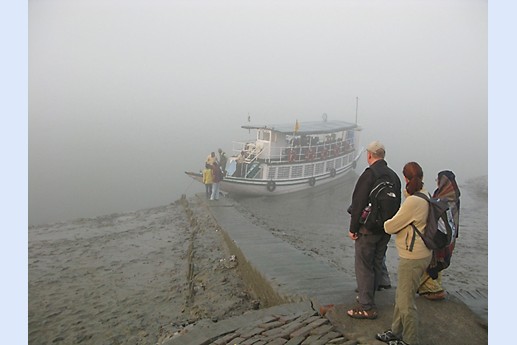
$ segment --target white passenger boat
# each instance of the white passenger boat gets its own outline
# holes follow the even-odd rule
[[[224,178],[220,185],[221,190],[232,195],[268,195],[283,194],[303,190],[335,180],[356,167],[357,161],[363,150],[359,145],[360,133],[361,129],[357,124],[341,121],[324,121],[298,122],[294,124],[256,125],[245,125],[241,127],[250,131],[256,131],[256,139],[248,142],[233,142],[232,151],[233,155],[228,158]],[[202,182],[202,172],[187,171],[186,174],[198,181]],[[242,152],[243,158],[238,157]]]

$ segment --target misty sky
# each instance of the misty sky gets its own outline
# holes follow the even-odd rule
[[[377,139],[386,143],[388,163],[399,173],[407,161],[415,160],[421,164],[430,184],[439,170],[448,169],[455,171],[460,182],[488,173],[488,54],[487,1],[470,0],[428,1],[198,1],[34,0],[28,2],[29,112],[29,225],[164,205],[197,190],[183,172],[187,170],[199,170],[208,153],[222,146],[228,152],[232,142],[248,135],[241,127],[250,113],[253,123],[293,123],[297,120],[319,120],[324,112],[330,118],[355,122],[356,98],[359,97],[358,122],[363,128],[362,144]]]

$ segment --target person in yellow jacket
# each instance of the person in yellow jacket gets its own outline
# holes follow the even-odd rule
[[[205,164],[205,168],[203,171],[203,184],[205,184],[206,195],[209,200],[210,198],[212,193],[213,175],[212,170],[212,166],[208,163]]]
[[[420,285],[420,279],[431,261],[432,251],[428,249],[422,239],[414,231],[411,226],[412,222],[421,232],[426,227],[429,205],[426,200],[414,195],[417,191],[429,195],[424,186],[422,169],[417,162],[408,162],[403,169],[406,185],[404,192],[405,199],[396,215],[384,223],[385,233],[396,235],[395,244],[399,255],[398,278],[392,324],[391,329],[376,335],[377,339],[393,345],[418,345],[418,320],[415,300],[417,291]],[[410,245],[416,235],[414,246]]]

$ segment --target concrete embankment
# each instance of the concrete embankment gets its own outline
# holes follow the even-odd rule
[[[321,261],[309,256],[273,235],[267,230],[253,224],[236,208],[233,199],[223,198],[218,201],[206,201],[230,249],[238,259],[240,272],[246,283],[260,301],[262,309],[237,317],[215,323],[208,321],[198,324],[190,333],[170,341],[168,345],[179,344],[384,344],[374,339],[374,334],[390,328],[395,289],[384,290],[377,293],[376,300],[380,316],[374,320],[356,320],[347,316],[346,311],[355,301],[355,279]],[[446,300],[437,302],[417,297],[417,306],[419,314],[422,345],[443,344],[488,344],[488,327],[487,320],[470,309],[456,296],[450,295]],[[333,304],[323,316],[320,312],[320,307]]]

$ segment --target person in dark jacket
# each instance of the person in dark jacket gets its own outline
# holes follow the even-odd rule
[[[223,173],[224,174],[226,170],[227,158],[226,153],[220,148],[218,149],[219,157],[219,163],[221,170]]]
[[[355,270],[358,293],[356,306],[346,312],[351,318],[366,319],[373,319],[377,317],[377,310],[374,299],[376,291],[381,283],[383,271],[383,262],[390,236],[384,232],[384,228],[367,229],[360,223],[361,213],[368,204],[370,191],[373,189],[376,179],[381,176],[385,176],[395,187],[396,197],[399,206],[401,199],[401,181],[397,174],[389,167],[384,159],[386,151],[383,144],[378,141],[374,141],[367,146],[366,153],[369,166],[360,176],[355,186],[352,197],[351,217],[349,231],[349,237],[355,241]]]
[[[212,173],[213,177],[212,190],[212,194],[210,198],[210,200],[218,200],[219,198],[219,185],[220,183],[223,179],[223,174],[217,162],[212,163]]]

